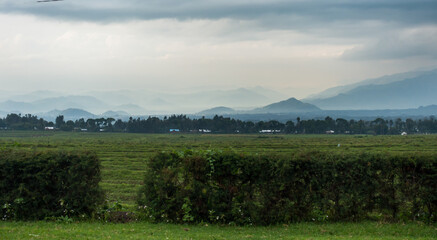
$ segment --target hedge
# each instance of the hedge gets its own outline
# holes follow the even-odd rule
[[[437,156],[432,156],[419,154],[404,156],[383,154],[352,154],[348,155],[331,153],[309,152],[298,153],[288,156],[249,155],[209,151],[203,152],[188,151],[182,152],[162,152],[150,159],[142,188],[139,190],[138,204],[147,218],[156,221],[181,222],[200,222],[268,225],[301,221],[353,221],[372,218],[391,220],[419,220],[435,222],[437,209]]]
[[[100,172],[100,162],[95,154],[87,152],[64,152],[60,151],[38,152],[14,151],[4,150],[0,152],[0,202],[2,210],[2,219],[29,220],[57,217],[90,216],[104,200],[104,193],[98,185],[101,179]]]

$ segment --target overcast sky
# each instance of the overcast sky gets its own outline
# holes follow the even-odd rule
[[[205,88],[220,89],[261,86],[281,91],[292,97],[301,97],[338,85],[342,85],[373,77],[423,68],[437,67],[437,0],[286,0],[151,0],[67,0],[55,2],[39,3],[35,0],[0,0],[0,76],[1,90],[38,89],[73,91],[92,89],[147,89],[188,91]]]

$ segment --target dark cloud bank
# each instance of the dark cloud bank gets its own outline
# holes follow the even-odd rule
[[[87,21],[103,23],[138,20],[169,19],[185,20],[200,19],[222,19],[247,20],[255,22],[254,26],[265,29],[282,29],[316,33],[338,38],[374,38],[373,43],[368,43],[363,47],[350,50],[344,54],[343,59],[348,60],[357,60],[403,58],[422,56],[433,59],[437,59],[437,50],[435,46],[436,32],[419,32],[416,36],[410,37],[399,36],[403,30],[409,28],[419,28],[425,26],[437,27],[437,0],[335,0],[331,1],[321,0],[296,1],[226,0],[219,1],[203,0],[113,0],[69,0],[47,3],[39,3],[32,1],[0,0],[0,13],[13,13],[26,14],[68,21]],[[365,27],[365,22],[377,22],[375,26]]]
[[[383,21],[394,21],[406,24],[414,24],[433,23],[437,22],[437,0],[382,0],[364,1],[360,0],[336,1],[317,0],[301,1],[240,1],[236,0],[232,1],[227,0],[219,1],[197,0],[188,0],[184,1],[176,0],[96,0],[92,1],[82,0],[65,0],[61,2],[41,3],[29,0],[25,1],[3,0],[0,4],[0,12],[7,13],[21,13],[73,20],[106,22],[139,19],[147,20],[164,18],[185,19],[216,19],[225,18],[261,20],[277,16],[287,16],[291,19],[305,19],[308,25],[314,22],[378,20]]]

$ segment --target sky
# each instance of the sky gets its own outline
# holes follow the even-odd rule
[[[424,68],[437,67],[437,0],[277,0],[92,0],[68,0],[53,2],[39,3],[35,0],[0,0],[0,90],[18,91],[43,90],[61,90],[69,92],[91,90],[139,89],[188,92],[209,89],[230,89],[260,86],[278,91],[293,97],[301,98],[338,85],[343,85],[374,77]]]

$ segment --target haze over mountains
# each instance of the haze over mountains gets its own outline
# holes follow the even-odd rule
[[[365,81],[356,84],[344,86],[326,90],[318,95],[302,100],[316,105],[323,109],[330,110],[349,110],[372,109],[396,109],[415,108],[428,105],[437,104],[437,69],[431,71],[413,72],[393,75]]]
[[[429,73],[429,71],[421,70],[423,71],[414,71],[394,74],[392,75],[388,75],[376,78],[368,79],[364,80],[351,84],[333,87],[325,90],[316,94],[309,95],[308,97],[304,98],[304,100],[319,99],[333,97],[339,94],[347,92],[353,89],[361,86],[370,85],[377,85],[388,84],[393,82],[400,81],[407,79],[413,78]],[[437,69],[430,71],[436,71]]]
[[[294,98],[289,98],[289,99],[267,105],[267,106],[256,108],[248,110],[242,110],[238,111],[231,108],[225,107],[218,107],[202,111],[196,114],[199,115],[215,115],[244,114],[276,114],[299,113],[303,113],[318,112],[322,110],[314,105],[308,103],[304,103]]]
[[[1,90],[0,103],[0,117],[12,112],[24,114],[30,113],[48,119],[52,119],[59,115],[64,115],[66,119],[105,117],[126,118],[131,115],[138,116],[178,114],[193,114],[200,116],[226,115],[239,118],[246,116],[258,116],[258,119],[290,116],[322,117],[327,115],[339,117],[402,116],[418,115],[423,116],[437,115],[437,108],[431,105],[437,105],[437,69],[428,71],[418,71],[396,74],[363,81],[349,85],[335,87],[301,100],[261,87],[224,90],[210,90],[188,93],[180,92],[166,93],[149,90],[91,91],[73,95],[52,91],[36,91],[24,94],[16,94]]]
[[[283,99],[285,96],[281,93],[259,87],[254,88],[242,88],[227,90],[213,90],[201,91],[190,93],[169,93],[155,92],[151,90],[91,91],[82,93],[78,95],[69,95],[64,93],[51,91],[37,91],[26,94],[15,94],[8,92],[4,92],[0,98],[0,114],[4,115],[8,113],[35,114],[39,116],[53,117],[56,114],[68,109],[65,114],[75,116],[70,113],[76,112],[79,116],[109,116],[113,114],[120,117],[124,114],[137,116],[152,115],[175,114],[188,114],[219,105],[230,105],[239,109],[246,109],[253,108],[264,105]],[[86,115],[83,111],[89,112]]]

